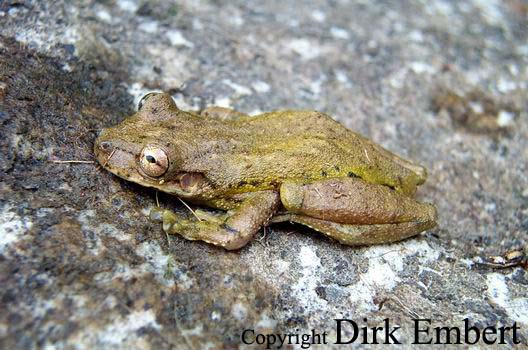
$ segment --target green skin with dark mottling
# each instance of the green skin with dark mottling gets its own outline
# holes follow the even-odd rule
[[[216,107],[207,108],[199,114],[180,110],[168,94],[149,94],[139,111],[115,127],[104,129],[96,141],[94,149],[98,160],[104,168],[127,180],[168,193],[193,202],[228,211],[221,215],[213,215],[197,210],[197,220],[189,220],[167,210],[154,210],[151,216],[162,221],[164,230],[169,233],[177,233],[190,240],[201,240],[230,249],[237,249],[245,245],[261,227],[269,222],[291,221],[306,225],[348,245],[364,245],[392,242],[409,237],[436,225],[436,209],[431,205],[418,202],[412,198],[418,186],[426,180],[426,170],[393,154],[367,139],[347,129],[325,114],[314,111],[277,111],[250,117],[234,110]],[[167,156],[168,164],[163,174],[156,177],[148,176],[140,165],[143,150],[146,146],[158,148]]]

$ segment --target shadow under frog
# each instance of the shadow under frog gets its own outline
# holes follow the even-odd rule
[[[200,240],[229,249],[237,249],[247,244],[261,227],[270,223],[289,221],[305,225],[347,245],[367,245],[393,242],[415,235],[436,225],[436,211],[434,205],[418,202],[413,197],[417,186],[425,182],[426,174],[425,169],[399,157],[344,127],[325,114],[315,111],[295,110],[275,111],[251,117],[231,109],[211,107],[199,113],[179,110],[170,95],[163,93],[151,93],[142,98],[137,112],[115,127],[104,129],[96,140],[94,148],[97,160],[105,168],[121,178],[177,196],[191,202],[223,210],[220,216],[197,210],[195,219],[186,219],[168,210],[154,209],[150,218],[162,221],[164,231],[170,234],[179,234],[188,240]]]

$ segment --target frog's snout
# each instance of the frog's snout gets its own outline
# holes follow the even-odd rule
[[[94,151],[97,161],[105,168],[119,175],[123,174],[128,169],[134,168],[134,157],[133,153],[125,151],[119,142],[119,140],[111,140],[105,139],[100,137],[96,141],[94,145]]]
[[[107,141],[103,141],[97,144],[96,143],[95,152],[98,159],[101,159],[101,157],[109,158],[112,152],[113,148],[113,146],[111,142]]]
[[[103,151],[107,151],[110,150],[112,145],[111,142],[108,141],[104,141],[98,144],[99,148]]]
[[[103,165],[108,162],[109,158],[112,156],[112,152],[114,152],[115,147],[111,141],[102,139],[103,133],[101,133],[99,137],[96,140],[94,144],[94,152],[96,156],[96,159]]]

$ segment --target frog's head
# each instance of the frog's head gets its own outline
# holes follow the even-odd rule
[[[178,136],[178,131],[173,129],[189,129],[192,119],[196,117],[178,109],[171,96],[164,93],[151,93],[146,95],[140,100],[137,113],[127,118],[121,123],[116,126],[102,130],[95,142],[94,150],[97,161],[107,170],[120,177],[147,187],[153,187],[165,192],[184,197],[192,197],[204,191],[208,185],[202,174],[187,172],[181,168],[181,150],[173,144],[174,138]]]

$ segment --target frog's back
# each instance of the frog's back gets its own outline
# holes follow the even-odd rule
[[[238,134],[248,142],[244,148],[244,156],[236,158],[235,163],[245,167],[248,171],[240,170],[249,178],[254,178],[254,182],[278,181],[288,178],[300,178],[308,181],[331,177],[360,177],[369,182],[384,184],[411,193],[425,180],[425,172],[422,168],[400,158],[360,135],[346,128],[326,114],[315,111],[294,111],[289,110],[266,113],[255,117],[243,118],[232,123],[237,125]]]
[[[238,122],[247,127],[253,128],[257,128],[279,137],[287,136],[320,137],[324,136],[329,138],[341,136],[343,132],[348,130],[327,115],[318,111],[304,110],[285,110],[283,111],[276,111],[262,114],[257,116],[239,119]]]

